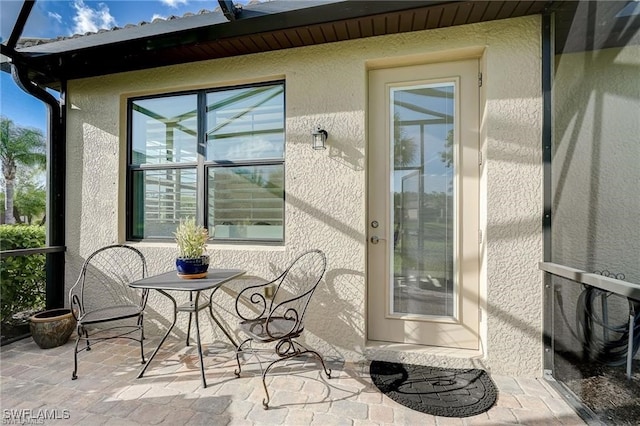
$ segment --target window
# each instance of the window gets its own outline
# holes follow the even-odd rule
[[[129,120],[127,238],[135,240],[173,238],[173,232],[181,218],[195,217],[207,227],[215,240],[230,241],[282,241],[284,233],[284,82],[272,82],[266,84],[130,99],[128,107]]]

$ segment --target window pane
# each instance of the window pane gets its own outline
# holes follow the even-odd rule
[[[195,162],[197,153],[197,95],[189,95],[165,97],[152,99],[137,100],[133,102],[132,142],[133,146],[132,161],[133,165]]]
[[[215,225],[215,239],[281,240],[283,239],[284,195],[283,185],[284,165],[279,165],[261,166],[213,168],[208,169],[208,189],[209,225]]]
[[[207,161],[228,161],[273,158],[282,158],[284,149],[284,84],[234,89],[207,93]]]
[[[133,204],[132,208],[133,218],[133,238],[172,237],[179,220],[186,217],[196,217],[196,169],[170,169],[168,170],[157,170],[135,171],[133,175]]]

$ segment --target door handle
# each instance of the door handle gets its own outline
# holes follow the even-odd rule
[[[380,238],[377,236],[372,236],[370,239],[371,243],[374,244],[378,244],[380,240],[385,240],[381,238]]]

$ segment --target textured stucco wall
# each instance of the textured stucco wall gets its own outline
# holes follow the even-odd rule
[[[608,49],[592,52],[567,54],[557,57],[554,96],[555,137],[552,163],[553,191],[553,262],[588,271],[607,269],[613,273],[624,273],[628,282],[640,283],[640,197],[638,191],[640,179],[640,49],[637,45],[622,48]]]
[[[307,340],[328,355],[355,361],[363,358],[366,346],[366,140],[367,68],[373,66],[415,63],[465,56],[464,51],[485,52],[481,59],[484,70],[482,144],[485,159],[482,171],[482,208],[480,214],[486,239],[482,249],[483,344],[484,353],[472,361],[501,374],[540,375],[542,371],[541,341],[542,313],[541,276],[536,267],[541,258],[541,172],[540,133],[541,121],[539,17],[529,17],[491,23],[381,37],[224,59],[68,82],[68,129],[67,285],[73,282],[82,259],[97,247],[124,240],[125,102],[127,96],[175,91],[189,88],[222,86],[281,78],[286,78],[286,243],[283,247],[211,246],[213,265],[245,268],[255,277],[269,278],[302,249],[317,247],[325,251],[329,260],[327,276],[320,288],[307,325]],[[150,261],[151,274],[173,269],[174,244],[137,243]],[[149,300],[150,324],[166,324],[171,306],[156,294]],[[319,123],[329,131],[329,150],[313,151],[310,147],[310,132]],[[427,352],[407,350],[405,354],[414,362],[449,363],[454,358],[433,356]],[[236,287],[232,284],[219,299],[222,316],[233,323],[229,308]],[[206,342],[216,331],[209,326],[203,334]],[[186,314],[180,320],[180,334],[186,330]]]
[[[509,374],[542,374],[542,281],[536,264],[542,257],[542,201],[543,197],[541,159],[541,69],[538,19],[526,27],[530,32],[526,38],[522,36],[525,25],[503,25],[490,35],[498,43],[504,43],[501,49],[488,49],[486,57],[487,86],[484,125],[486,152],[485,178],[482,191],[486,199],[486,209],[480,214],[486,214],[486,257],[487,349],[491,368]]]

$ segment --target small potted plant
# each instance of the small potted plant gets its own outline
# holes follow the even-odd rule
[[[197,224],[194,218],[181,219],[181,220],[174,233],[175,238],[179,251],[176,261],[176,267],[179,275],[183,278],[200,278],[205,277],[209,264],[209,256],[206,252],[209,233],[207,229]]]

